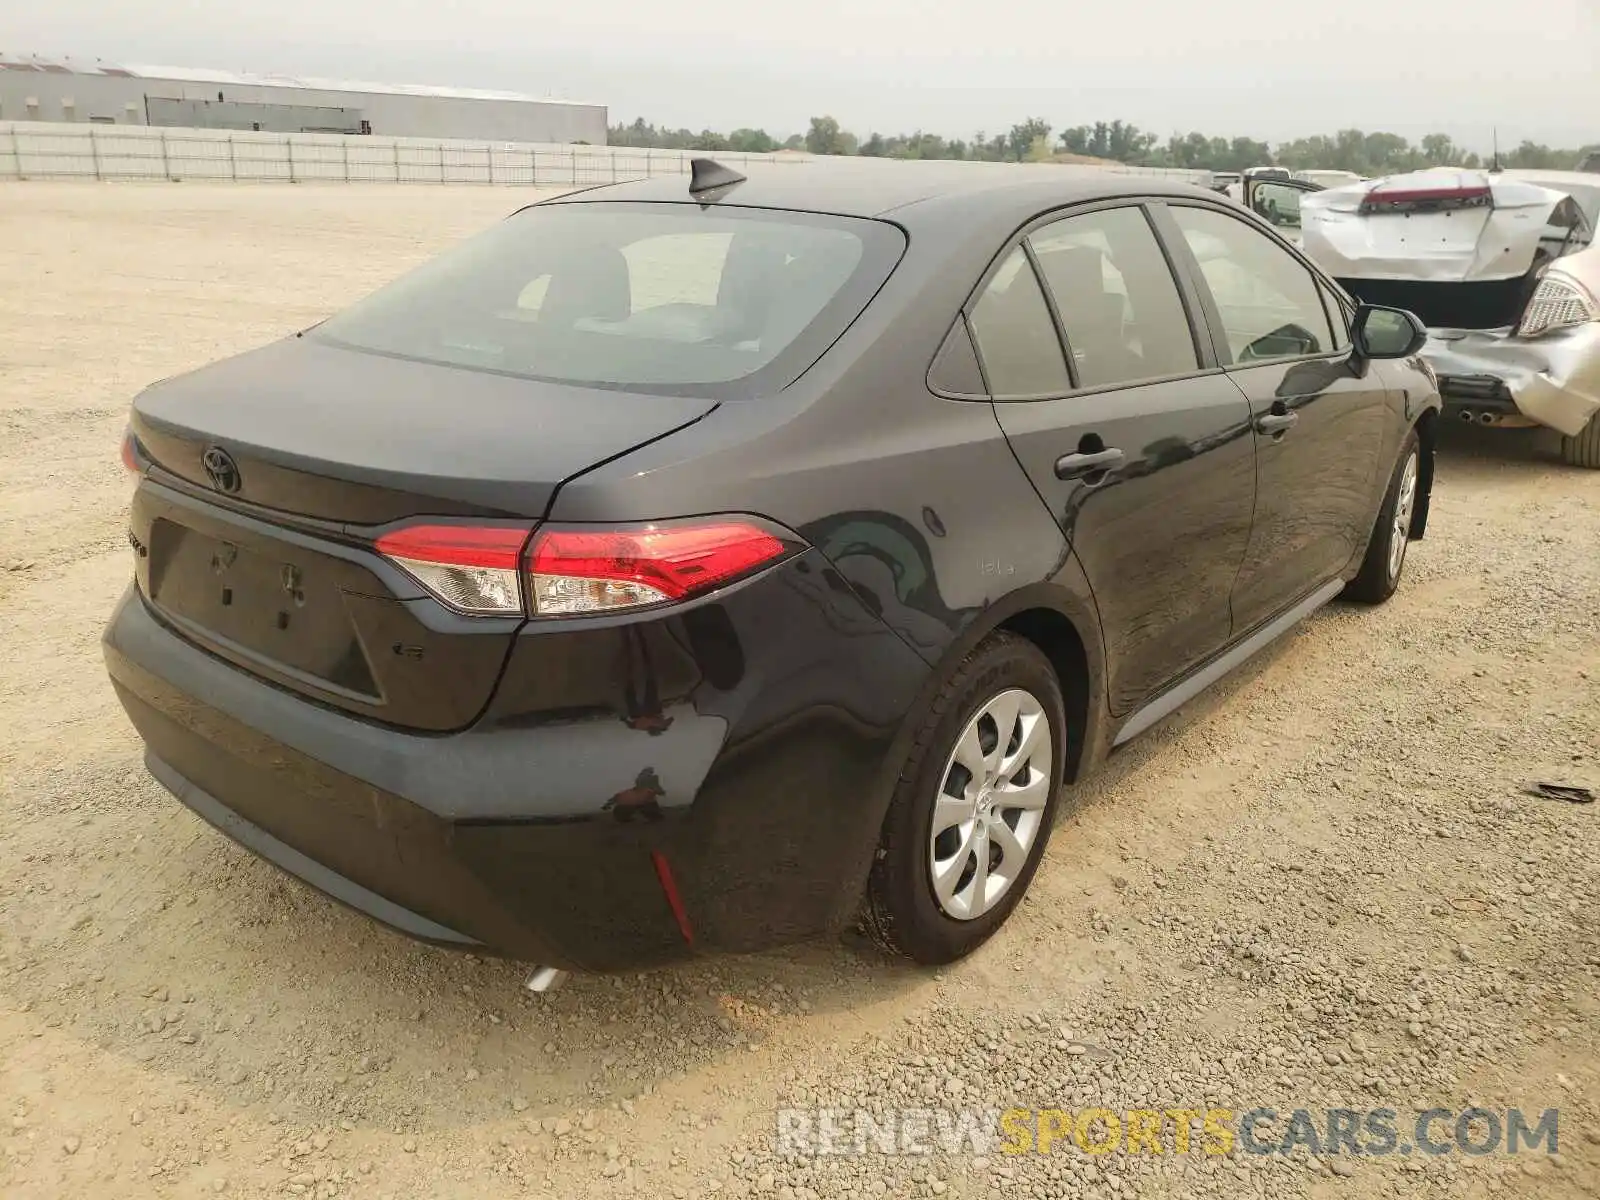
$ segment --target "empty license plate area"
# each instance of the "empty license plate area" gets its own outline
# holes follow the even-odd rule
[[[351,565],[293,544],[243,536],[236,540],[185,525],[167,516],[157,516],[150,525],[148,591],[153,605],[192,635],[233,656],[241,655],[324,682],[334,690],[375,698],[379,693],[337,579],[342,574],[366,575]]]

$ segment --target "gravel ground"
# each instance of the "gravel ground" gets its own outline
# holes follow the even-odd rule
[[[883,961],[849,939],[634,977],[576,979],[546,998],[521,994],[519,968],[416,946],[301,888],[210,831],[151,782],[100,666],[97,634],[130,571],[123,540],[127,486],[115,452],[127,400],[143,384],[301,326],[521,202],[502,190],[30,184],[0,187],[0,756],[0,1192],[9,1197],[113,1196],[1032,1196],[1036,1197],[1600,1195],[1599,810],[1524,795],[1528,780],[1600,785],[1600,475],[1561,468],[1543,436],[1449,430],[1430,538],[1413,548],[1402,593],[1381,611],[1335,607],[1130,750],[1091,784],[1010,927],[966,964],[929,975]],[[802,1108],[1462,1108],[1560,1108],[1560,1154],[1372,1158],[1179,1154],[983,1153],[809,1157],[778,1153],[777,1109]]]

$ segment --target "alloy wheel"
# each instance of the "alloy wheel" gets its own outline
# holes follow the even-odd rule
[[[1024,868],[1040,831],[1053,780],[1053,749],[1050,722],[1040,701],[1025,689],[1005,689],[983,704],[968,722],[947,761],[934,809],[929,848],[930,881],[939,907],[948,917],[971,921],[992,910],[1008,892]]]
[[[1402,474],[1395,505],[1388,559],[1388,573],[1391,580],[1398,579],[1402,568],[1408,544],[1418,483],[1418,456],[1414,450],[1408,457]]]

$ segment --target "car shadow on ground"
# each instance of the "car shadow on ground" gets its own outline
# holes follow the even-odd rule
[[[100,862],[92,896],[35,896],[40,906],[18,940],[20,961],[0,982],[0,996],[53,1014],[60,1027],[223,1109],[261,1105],[289,1120],[420,1130],[562,1116],[662,1090],[697,1088],[705,1074],[760,1053],[778,1052],[801,1034],[851,1040],[872,1028],[878,1008],[933,981],[930,973],[888,959],[848,933],[759,955],[707,958],[672,967],[614,976],[572,975],[554,992],[533,996],[523,988],[531,965],[440,949],[411,941],[330,900],[227,840],[182,807],[143,774],[133,747],[107,751],[61,780],[64,797],[96,778],[125,780],[125,809],[81,823],[71,855]],[[27,964],[54,958],[75,963],[68,987],[36,992]]]
[[[1488,466],[1521,463],[1562,466],[1559,433],[1545,428],[1500,428],[1476,426],[1446,416],[1441,419],[1437,444],[1438,459],[1448,468],[1460,464]],[[1583,468],[1567,468],[1576,471]]]

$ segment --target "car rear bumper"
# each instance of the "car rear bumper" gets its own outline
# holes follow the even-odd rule
[[[848,593],[821,585],[813,552],[721,600],[720,619],[741,658],[705,671],[692,648],[705,640],[676,615],[647,625],[662,636],[641,639],[638,625],[520,637],[494,701],[472,729],[449,735],[404,732],[333,711],[263,682],[194,646],[155,617],[135,587],[123,597],[104,635],[105,659],[119,698],[146,744],[149,769],[182,802],[241,844],[325,893],[415,938],[567,968],[598,971],[650,966],[701,952],[757,949],[817,934],[846,920],[858,902],[892,779],[885,757],[928,668]],[[644,640],[656,646],[646,670],[657,696],[652,717],[616,711],[587,669],[619,671],[619,659]],[[684,662],[662,661],[669,641],[692,647]]]
[[[1433,330],[1422,353],[1436,372],[1447,411],[1454,413],[1489,414],[1495,418],[1522,418],[1576,437],[1600,408],[1600,322],[1555,332],[1536,339],[1517,338],[1510,330],[1469,331]]]

